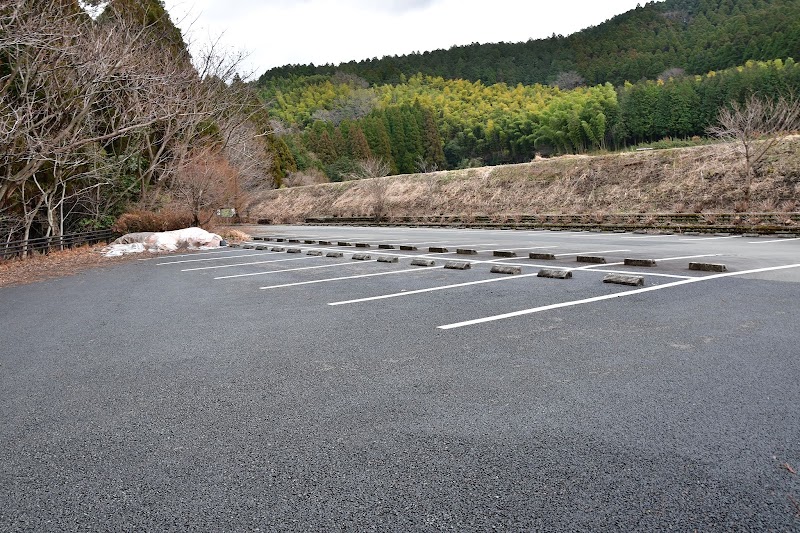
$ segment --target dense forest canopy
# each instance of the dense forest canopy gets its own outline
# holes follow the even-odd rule
[[[651,2],[598,25],[565,37],[560,35],[519,43],[476,44],[401,56],[392,56],[336,65],[291,65],[270,69],[258,79],[258,86],[268,89],[279,80],[299,76],[330,75],[339,72],[356,75],[372,85],[396,84],[417,73],[448,79],[462,79],[492,84],[500,82],[512,85],[552,84],[564,73],[575,72],[590,85],[611,83],[615,86],[644,79],[655,79],[666,70],[678,68],[696,74],[733,67],[750,60],[767,60],[797,56],[800,46],[800,3],[795,0],[667,0],[663,2]]]
[[[404,83],[366,88],[350,76],[299,78],[276,95],[272,117],[293,126],[283,133],[299,169],[317,168],[336,181],[346,176],[358,160],[375,156],[388,162],[393,173],[402,173],[528,161],[537,154],[576,153],[671,139],[702,138],[722,107],[756,93],[768,99],[800,92],[800,65],[790,58],[770,61],[750,61],[738,67],[696,75],[681,75],[662,80],[644,80],[614,88],[610,83],[567,90],[538,84],[530,86],[482,83],[415,75]]]
[[[296,65],[269,70],[255,83],[288,147],[292,163],[303,172],[312,170],[334,180],[347,178],[360,158],[373,157],[386,161],[392,173],[527,161],[539,154],[578,153],[660,141],[704,137],[722,107],[756,93],[768,99],[800,92],[800,69],[792,58],[800,51],[800,2],[783,0],[669,0],[649,3],[573,35],[518,43],[479,44],[411,55],[324,66]]]

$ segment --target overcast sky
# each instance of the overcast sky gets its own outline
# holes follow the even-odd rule
[[[220,35],[227,46],[250,53],[246,66],[256,77],[271,67],[293,64],[313,63],[317,65],[439,49],[472,43],[517,42],[546,37],[555,34],[567,35],[589,26],[597,25],[614,16],[634,8],[641,0],[557,0],[553,1],[515,0],[164,0],[171,16],[191,42],[201,42]]]

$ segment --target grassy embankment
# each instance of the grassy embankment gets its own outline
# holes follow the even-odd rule
[[[702,213],[711,216],[715,213],[797,213],[800,209],[800,137],[794,135],[773,149],[752,187],[750,203],[744,203],[746,185],[741,173],[742,163],[734,145],[718,144],[699,147],[591,156],[565,156],[522,164],[393,176],[383,178],[299,187],[265,192],[252,203],[247,214],[253,219],[267,219],[274,223],[297,223],[309,217],[374,217],[377,211],[383,221],[390,221],[413,216],[421,222],[456,216],[467,222],[476,217],[507,219],[516,215],[564,214],[587,215],[595,222],[613,221],[627,214],[658,213]],[[750,224],[757,225],[758,219],[751,217]]]

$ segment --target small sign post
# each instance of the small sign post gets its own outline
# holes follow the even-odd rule
[[[236,216],[236,209],[234,208],[221,208],[216,211],[216,215],[223,218],[232,218]]]

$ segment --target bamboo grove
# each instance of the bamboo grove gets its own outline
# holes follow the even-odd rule
[[[738,67],[696,75],[676,74],[665,79],[645,80],[616,87],[609,83],[567,90],[539,84],[510,86],[415,75],[399,84],[370,87],[362,80],[347,74],[291,78],[261,93],[272,105],[272,117],[281,121],[294,162],[300,170],[316,166],[335,181],[345,175],[355,161],[372,155],[389,161],[393,172],[408,173],[433,169],[456,168],[527,161],[539,154],[546,155],[617,149],[636,144],[668,141],[671,146],[698,141],[713,124],[720,109],[756,93],[765,99],[800,93],[800,66],[791,58],[768,61],[749,61]]]

